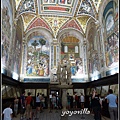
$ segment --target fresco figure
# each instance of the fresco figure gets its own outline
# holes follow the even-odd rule
[[[75,75],[76,71],[76,67],[73,63],[71,67],[71,72],[73,76]]]
[[[27,75],[32,74],[32,68],[31,64],[32,63],[28,64],[27,69],[27,74],[29,74]]]
[[[40,76],[44,76],[44,70],[41,63],[39,65],[39,71],[38,75]]]

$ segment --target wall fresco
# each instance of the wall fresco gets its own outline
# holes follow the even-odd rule
[[[105,41],[104,39],[105,49],[106,65],[107,67],[111,68],[117,66],[119,61],[119,54],[118,50],[119,52],[118,37],[118,29],[116,29],[117,27],[117,20],[116,22],[118,12],[117,9],[117,5],[114,6],[114,4],[113,6],[114,2],[109,2],[106,7],[106,8],[104,9],[108,11],[104,12],[105,21],[106,35],[107,39]],[[108,4],[109,5],[112,4],[113,8],[109,8]]]
[[[26,75],[29,76],[42,76],[44,77],[49,75],[49,44],[48,40],[47,40],[42,36],[34,36],[33,38],[29,40],[28,44],[27,57]]]
[[[11,40],[12,34],[12,11],[11,6],[9,2],[10,1],[2,0],[2,6],[1,4],[2,14],[2,36],[1,45],[2,51],[2,55],[1,60],[2,58],[1,62],[2,60],[2,66],[7,67],[7,65],[9,62],[8,63],[9,57],[9,52]]]
[[[72,77],[80,77],[80,75],[84,73],[83,70],[83,62],[82,58],[78,57],[80,56],[78,52],[77,54],[75,50],[76,46],[79,48],[78,45],[79,47],[78,43],[74,45],[75,44],[64,45],[62,42],[61,47],[61,63],[64,64],[68,63],[69,62],[71,66],[71,71]],[[68,51],[66,54],[65,50],[65,46],[68,46]]]

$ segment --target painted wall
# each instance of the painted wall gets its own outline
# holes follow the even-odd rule
[[[105,27],[104,39],[105,49],[105,54],[106,66],[107,70],[106,71],[106,75],[110,75],[115,73],[118,72],[119,58],[119,45],[118,45],[119,43],[118,38],[119,34],[118,29],[118,8],[117,3],[116,3],[113,1],[112,1],[108,3],[105,8],[103,15],[104,20],[103,23]]]
[[[49,47],[49,41],[47,40],[42,36],[34,36],[32,39],[28,40],[27,47],[27,61],[26,72],[26,76],[30,76],[28,77],[35,76],[40,76],[45,77],[49,76],[49,54],[50,56]]]
[[[2,63],[2,68],[11,70],[11,64],[12,66],[10,56],[10,51],[12,40],[12,20],[13,22],[12,17],[13,19],[12,14],[12,8],[9,1],[7,0],[2,0],[1,10],[2,12],[2,38],[1,43],[2,53],[1,57],[2,55],[1,59]]]

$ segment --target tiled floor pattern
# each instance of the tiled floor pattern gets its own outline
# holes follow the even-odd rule
[[[50,110],[45,109],[44,112],[40,113],[38,113],[37,118],[37,119],[35,118],[37,117],[33,117],[33,119],[32,120],[90,120],[94,120],[93,114],[83,115],[84,118],[83,119],[81,114],[71,115],[73,116],[68,116],[68,119],[65,119],[61,117],[61,110],[57,110],[56,112],[56,110],[52,110],[52,112],[48,111]],[[17,118],[13,118],[13,120],[20,120],[20,115],[17,115]],[[102,116],[102,120],[111,120],[109,118],[103,117]],[[35,111],[34,109],[33,112]],[[26,120],[25,118],[24,120]]]

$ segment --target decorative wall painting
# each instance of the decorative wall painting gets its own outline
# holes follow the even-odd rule
[[[9,1],[3,0],[2,1],[1,9],[2,11],[2,38],[1,43],[2,53],[1,57],[2,55],[1,59],[2,63],[2,66],[7,67],[9,56],[9,51],[12,35],[12,11],[11,6]]]
[[[42,36],[36,36],[32,38],[28,43],[27,59],[26,74],[28,76],[40,76],[47,77],[49,74],[49,44],[48,40],[47,40]]]

